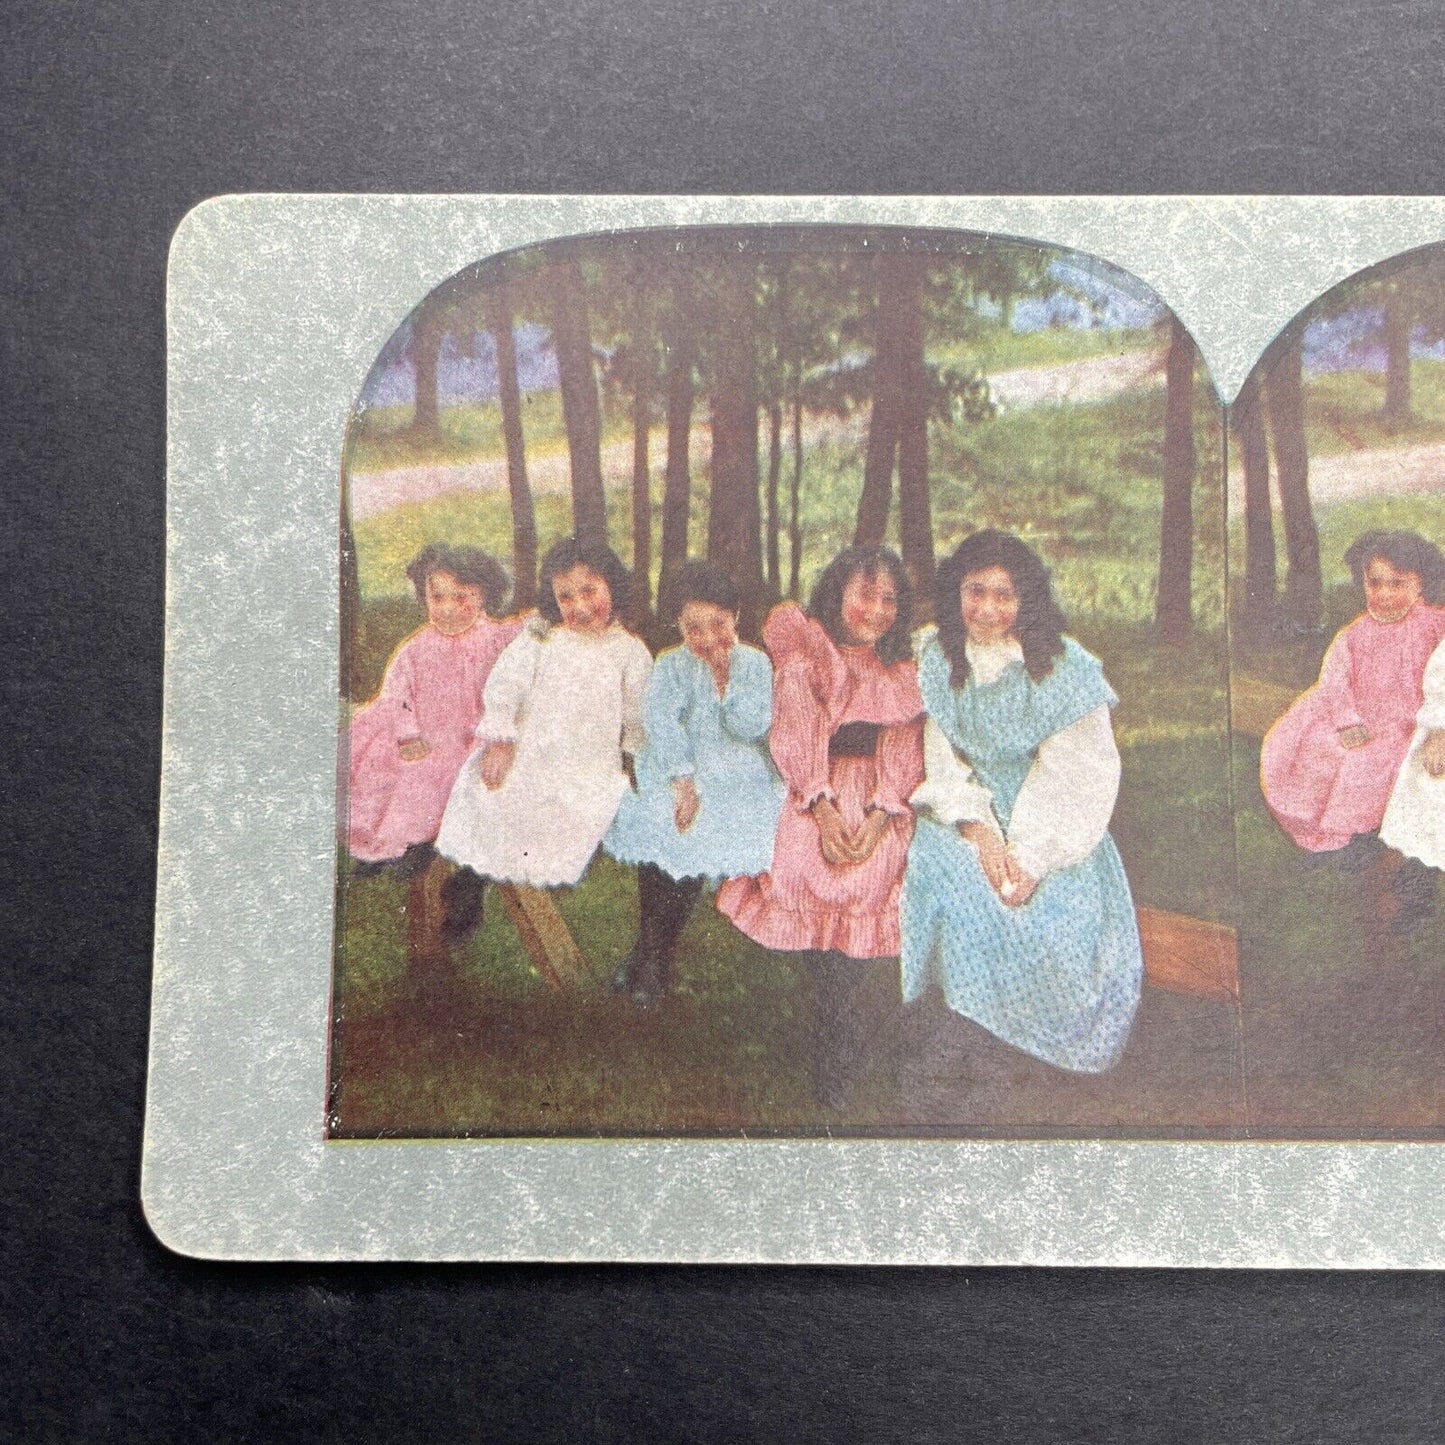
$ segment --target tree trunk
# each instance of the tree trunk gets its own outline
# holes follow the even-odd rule
[[[718,308],[714,382],[711,395],[712,451],[707,555],[731,574],[742,594],[742,626],[755,635],[764,597],[758,467],[759,457],[755,298],[753,264],[745,260],[729,260],[718,267],[717,294]]]
[[[1191,607],[1193,530],[1192,499],[1195,465],[1193,418],[1193,387],[1196,353],[1193,341],[1177,318],[1172,318],[1170,344],[1166,361],[1166,393],[1163,450],[1163,494],[1156,618],[1161,641],[1171,645],[1183,645],[1193,628]]]
[[[1284,604],[1290,622],[1300,630],[1313,631],[1319,628],[1322,604],[1322,582],[1319,538],[1308,491],[1308,454],[1305,434],[1301,339],[1297,334],[1279,355],[1268,376],[1265,387],[1281,503],[1288,560]]]
[[[632,522],[633,544],[632,618],[635,629],[640,632],[646,627],[651,603],[651,513],[649,435],[651,419],[650,366],[652,343],[645,288],[639,285],[633,330],[633,372],[632,376],[633,410]]]
[[[690,446],[694,397],[694,373],[696,346],[691,292],[681,281],[674,286],[666,346],[667,457],[665,473],[658,601],[658,612],[666,616],[671,607],[673,581],[687,557],[690,514]]]
[[[876,258],[877,300],[874,353],[871,366],[873,395],[870,416],[864,480],[853,544],[860,546],[878,546],[884,541],[891,502],[893,469],[899,429],[900,387],[897,329],[899,306],[897,256],[885,255]]]
[[[1386,385],[1382,419],[1393,428],[1401,427],[1409,421],[1412,408],[1410,346],[1413,317],[1406,298],[1393,290],[1387,298],[1385,311]]]
[[[790,521],[789,525],[790,569],[788,597],[795,601],[800,601],[800,573],[802,546],[800,507],[800,495],[803,470],[802,404],[800,395],[795,391],[792,407],[792,468],[790,492]],[[801,381],[800,372],[795,373],[796,385],[800,391]]]
[[[605,496],[600,459],[600,410],[591,350],[589,319],[580,263],[573,258],[557,264],[553,297],[553,331],[570,459],[574,533],[580,538],[606,542],[607,537]]]
[[[780,595],[781,582],[779,493],[782,463],[782,406],[780,401],[775,399],[768,406],[769,430],[769,448],[766,527],[767,533],[766,562],[766,579],[770,595],[776,597]]]
[[[440,308],[429,299],[420,303],[413,316],[414,409],[410,432],[419,439],[434,439],[440,434],[438,380],[439,353],[444,334]]]
[[[1234,429],[1240,448],[1244,479],[1245,567],[1245,592],[1243,622],[1246,631],[1259,637],[1274,626],[1277,599],[1277,580],[1275,546],[1270,491],[1268,444],[1262,391],[1257,371],[1246,380],[1231,411]]]
[[[360,699],[364,686],[358,674],[362,615],[356,547],[349,514],[349,473],[344,466],[341,475],[340,524],[340,586],[341,638],[340,674],[346,698],[352,702]]]
[[[897,266],[899,283],[897,300],[898,430],[898,464],[901,556],[915,587],[915,625],[932,619],[934,559],[928,472],[928,384],[924,348],[923,288],[927,269],[924,259],[913,254],[886,258]]]
[[[499,397],[505,445],[512,517],[514,590],[513,605],[517,611],[532,607],[536,602],[537,538],[534,502],[527,474],[521,399],[517,370],[510,294],[504,281],[496,286],[489,299],[488,320],[496,351]]]

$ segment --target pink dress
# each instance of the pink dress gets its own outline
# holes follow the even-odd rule
[[[857,959],[892,957],[900,953],[899,896],[914,821],[908,798],[923,780],[922,701],[913,660],[884,664],[871,647],[837,647],[820,625],[792,603],[773,611],[762,636],[776,668],[770,749],[789,791],[777,829],[772,871],[755,878],[732,878],[718,891],[717,906],[742,932],[770,949],[836,951]],[[871,856],[862,865],[834,866],[822,857],[819,829],[808,808],[823,796],[833,798],[850,832],[860,827],[870,806],[885,809],[891,822]],[[829,741],[845,724],[878,724],[874,756],[830,756]]]
[[[428,625],[404,641],[389,664],[380,694],[356,715],[350,729],[350,781],[347,838],[349,852],[362,862],[399,858],[411,844],[433,842],[454,783],[475,742],[474,736],[483,711],[483,688],[495,661],[524,625],[519,618],[500,622],[484,617],[461,635],[448,637]],[[431,751],[419,762],[402,761],[400,744],[413,739],[424,740]]]
[[[1345,847],[1355,835],[1379,829],[1389,796],[1405,757],[1423,699],[1422,682],[1427,661],[1445,633],[1445,610],[1419,603],[1399,622],[1383,623],[1364,613],[1339,632],[1325,654],[1318,683],[1296,700],[1265,736],[1260,760],[1264,796],[1276,820],[1300,847],[1316,853]],[[1347,750],[1339,740],[1339,730],[1363,725],[1371,741]]]

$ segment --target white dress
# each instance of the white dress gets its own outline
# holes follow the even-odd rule
[[[1445,727],[1445,641],[1438,645],[1427,662],[1423,680],[1424,702],[1416,718],[1417,726],[1389,799],[1379,835],[1389,846],[1434,868],[1445,868],[1445,778],[1433,778],[1425,771],[1420,758],[1420,749],[1428,732]]]
[[[448,801],[436,845],[442,855],[495,880],[545,887],[576,884],[610,825],[628,785],[621,754],[638,752],[642,744],[642,700],[653,663],[645,644],[615,623],[600,637],[535,620],[502,653],[485,684],[485,713],[477,731],[478,746],[463,767]],[[480,760],[486,744],[509,741],[517,746],[511,771],[497,790],[487,790],[480,777]]]

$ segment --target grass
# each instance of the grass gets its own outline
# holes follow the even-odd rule
[[[361,1137],[509,1133],[810,1133],[820,1126],[808,1082],[811,984],[792,961],[755,946],[703,903],[685,933],[679,956],[681,986],[656,1015],[641,1015],[604,991],[560,999],[535,974],[504,911],[495,905],[452,977],[413,977],[406,957],[405,890],[384,877],[345,888],[336,979],[338,1027],[334,1133]],[[1158,544],[1163,393],[1141,393],[1099,403],[1021,411],[975,426],[936,426],[930,439],[937,555],[979,525],[1009,526],[1029,537],[1052,564],[1072,631],[1102,659],[1121,701],[1116,717],[1125,777],[1113,828],[1139,901],[1231,923],[1235,906],[1225,701],[1218,412],[1206,383],[1195,396],[1200,478],[1195,571],[1199,635],[1187,649],[1161,649],[1152,642],[1153,580]],[[375,684],[393,646],[423,619],[404,589],[404,564],[425,541],[447,539],[510,552],[510,513],[504,495],[456,494],[360,522],[356,529],[363,593],[362,670]],[[829,558],[851,539],[863,470],[862,444],[845,436],[814,446],[807,455],[803,493],[804,593]],[[604,979],[634,941],[636,898],[632,873],[600,856],[577,889],[556,895],[582,949]],[[1193,1119],[1190,1091],[1173,1082],[1191,1043],[1168,1030],[1210,1028],[1182,1006],[1159,1010],[1163,1032],[1141,1054],[1150,1078],[1119,1084],[1125,1094],[1099,1107],[1103,1121]],[[897,1109],[885,1068],[866,1083],[844,1128],[885,1130]],[[542,547],[567,529],[570,509],[562,497],[537,498]],[[629,557],[628,500],[619,490],[610,498],[614,547]],[[706,535],[707,468],[694,476],[692,536]],[[1216,1117],[1218,1105],[1199,1104],[1199,1117]]]
[[[1025,367],[1055,365],[1102,356],[1114,357],[1159,348],[1159,336],[1148,330],[1052,327],[1017,334],[1000,326],[990,326],[974,339],[929,347],[929,358],[936,363],[979,369],[988,374]]]
[[[1306,436],[1311,457],[1322,457],[1357,450],[1445,442],[1445,362],[1417,358],[1411,365],[1412,419],[1398,427],[1387,424],[1382,417],[1385,378],[1382,373],[1355,371],[1328,373],[1310,378],[1306,388]]]
[[[335,1133],[360,1137],[513,1133],[811,1133],[820,1127],[808,1080],[812,983],[793,961],[758,947],[733,929],[704,900],[685,932],[679,954],[680,987],[658,1016],[640,1014],[604,991],[560,998],[534,972],[503,909],[494,903],[453,978],[427,981],[410,974],[406,950],[406,893],[403,885],[384,877],[344,888],[336,980],[338,1058]],[[1103,623],[1079,629],[1083,643],[1099,653],[1122,701],[1117,720],[1126,777],[1113,828],[1139,901],[1233,923],[1232,849],[1224,723],[1223,638],[1216,631],[1180,651],[1153,647],[1147,627]],[[599,855],[579,887],[554,894],[582,950],[604,980],[631,946],[637,923],[633,872]],[[847,1128],[885,1130],[896,1109],[885,1068],[862,1087]]]

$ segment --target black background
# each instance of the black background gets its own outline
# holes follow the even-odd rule
[[[170,232],[200,198],[230,191],[1439,192],[1445,189],[1445,23],[1429,0],[1373,4],[942,3],[651,3],[328,0],[300,7],[195,3],[12,4],[0,38],[6,301],[0,317],[0,550],[6,592],[1,903],[10,969],[0,1019],[0,1077],[5,1077],[0,1432],[5,1439],[1059,1439],[1424,1440],[1440,1436],[1444,1303],[1440,1275],[951,1270],[216,1266],[172,1257],[150,1237],[137,1206],[156,839],[164,551],[164,268]]]

